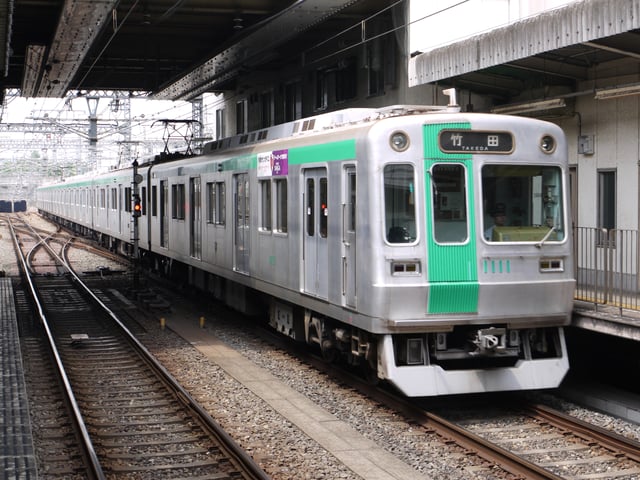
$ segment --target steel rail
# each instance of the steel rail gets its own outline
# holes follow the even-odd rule
[[[8,222],[14,245],[24,277],[27,283],[29,292],[36,307],[37,315],[46,335],[49,349],[53,357],[57,372],[64,389],[64,393],[72,413],[71,417],[76,429],[79,433],[88,474],[90,479],[103,480],[107,478],[103,471],[78,404],[77,402],[57,348],[45,314],[32,278],[32,273],[26,262],[26,259],[22,251],[12,221],[9,217]],[[41,239],[40,235],[31,229],[34,235]]]
[[[496,463],[507,472],[519,478],[529,480],[563,480],[563,477],[558,476],[546,469],[515,454],[432,412],[427,411],[414,405],[409,401],[375,387],[366,386],[360,387],[369,391],[365,394],[400,412],[409,418],[413,419],[427,429],[432,430],[444,438],[450,439],[458,445],[475,454],[480,458],[488,462]]]
[[[173,376],[149,351],[124,324],[119,318],[80,278],[71,266],[67,254],[70,241],[63,248],[63,259],[44,242],[44,246],[59,262],[65,266],[77,286],[83,289],[117,325],[131,346],[154,372],[161,378],[163,382],[174,394],[184,407],[191,411],[205,430],[220,442],[221,446],[229,456],[235,459],[242,467],[249,478],[255,480],[270,480],[270,476],[265,473],[250,456],[191,395]]]
[[[586,422],[543,405],[535,404],[527,407],[530,412],[536,417],[541,418],[553,426],[563,429],[577,435],[586,440],[591,441],[595,441],[603,447],[616,453],[622,452],[626,457],[635,462],[640,464],[640,442],[630,439],[611,431],[595,425]]]

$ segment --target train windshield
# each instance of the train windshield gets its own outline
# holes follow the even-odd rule
[[[545,242],[562,241],[565,237],[564,219],[562,195],[562,170],[555,166],[485,165],[482,170],[483,211],[484,225],[484,239],[490,242]]]

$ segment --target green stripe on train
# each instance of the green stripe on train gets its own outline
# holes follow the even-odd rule
[[[303,147],[290,148],[288,160],[290,165],[297,165],[306,163],[321,162],[338,161],[354,159],[356,156],[356,142],[353,140],[347,140]]]
[[[425,197],[426,202],[427,248],[429,283],[428,313],[437,314],[477,312],[479,287],[478,281],[476,236],[472,158],[472,154],[444,154],[438,147],[439,132],[444,129],[470,129],[470,123],[449,123],[425,125],[423,131],[426,180]],[[446,162],[464,164],[466,172],[466,188],[468,209],[467,216],[469,237],[466,243],[456,244],[439,244],[434,240],[433,212],[430,170],[434,164]]]
[[[302,165],[310,163],[340,161],[356,159],[356,142],[354,138],[348,140],[338,141],[300,147],[294,147],[281,150],[288,150],[288,165]],[[257,169],[257,154],[228,159],[221,162],[222,170],[251,169]]]

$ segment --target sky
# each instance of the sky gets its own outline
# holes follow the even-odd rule
[[[539,13],[543,11],[561,7],[578,0],[431,0],[427,1],[419,0],[410,1],[409,51],[414,52],[418,51],[425,52],[451,43],[525,18]]]

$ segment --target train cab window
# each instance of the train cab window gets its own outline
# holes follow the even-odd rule
[[[551,166],[517,165],[485,165],[482,170],[484,237],[487,242],[545,242],[562,241],[565,237],[562,183],[562,172],[559,167]]]
[[[416,237],[416,218],[414,193],[415,183],[413,165],[391,164],[384,167],[384,203],[386,234],[386,240],[390,243],[409,243],[414,241]]]

